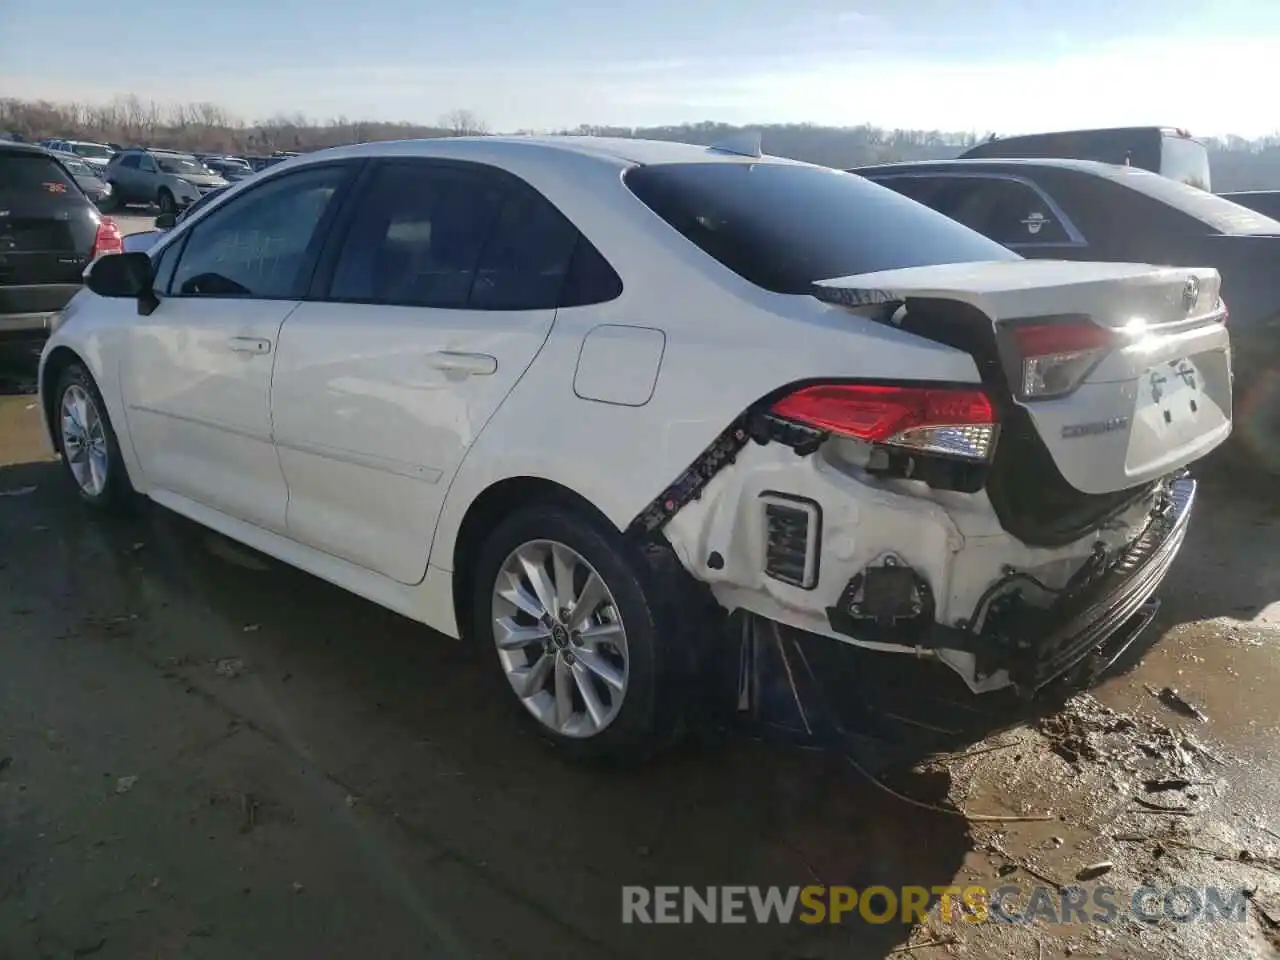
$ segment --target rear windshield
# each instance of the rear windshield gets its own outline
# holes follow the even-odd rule
[[[71,147],[72,152],[84,157],[107,159],[112,156],[112,151],[108,148],[99,144],[85,143],[73,143]]]
[[[854,174],[814,167],[769,162],[749,163],[712,162],[643,166],[630,169],[624,179],[634,194],[665,221],[723,265],[758,286],[779,293],[806,293],[815,281],[883,270],[945,263],[1021,259],[1017,254],[921,204]]]
[[[75,157],[69,155],[58,158],[66,168],[74,177],[93,177],[97,175],[81,160]]]
[[[70,193],[78,194],[78,189],[67,171],[50,156],[31,153],[7,152],[0,150],[0,191],[10,194],[44,194],[52,196]]]
[[[211,173],[203,164],[193,158],[185,157],[165,157],[157,156],[156,160],[160,169],[164,172],[178,174],[207,175]]]
[[[1116,170],[1110,174],[1117,182],[1171,207],[1205,225],[1213,232],[1232,235],[1280,235],[1280,222],[1220,196],[1161,175],[1131,167]]]

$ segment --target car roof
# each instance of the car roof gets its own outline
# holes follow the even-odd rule
[[[855,167],[847,171],[860,174],[899,172],[903,173],[974,169],[990,169],[1003,168],[1013,171],[1040,168],[1066,169],[1101,176],[1114,177],[1118,171],[1134,169],[1098,161],[1068,158],[963,158],[954,159],[911,161]]]
[[[324,158],[390,155],[436,157],[456,156],[460,159],[481,154],[493,159],[529,160],[531,154],[543,154],[547,159],[568,154],[623,165],[642,165],[697,162],[764,162],[811,166],[801,162],[773,156],[747,156],[721,151],[709,146],[670,141],[566,135],[544,136],[498,136],[443,138],[391,141],[378,141],[332,148],[290,158],[293,162]]]
[[[58,152],[38,144],[21,143],[14,141],[6,141],[0,140],[0,151],[12,153],[28,153],[49,156],[56,156]]]

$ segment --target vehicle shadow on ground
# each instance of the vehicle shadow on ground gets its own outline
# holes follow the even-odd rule
[[[809,642],[833,703],[860,708],[840,710],[858,770],[840,753],[779,748],[730,723],[712,724],[657,763],[630,768],[584,768],[567,763],[530,733],[489,657],[151,506],[120,522],[89,519],[63,483],[60,464],[47,462],[0,468],[0,491],[36,487],[30,494],[0,499],[1,576],[37,615],[43,603],[78,623],[78,639],[145,661],[159,677],[216,702],[266,735],[284,764],[307,764],[400,830],[404,841],[465,864],[560,923],[589,955],[640,956],[733,952],[740,957],[884,957],[907,938],[901,919],[874,925],[849,916],[842,925],[628,926],[621,923],[622,886],[811,885],[948,886],[975,845],[964,817],[909,806],[882,785],[926,804],[945,806],[949,779],[943,767],[911,768],[937,750],[954,750],[1057,707],[1057,698],[1022,704],[998,695],[974,699],[950,672],[932,663]],[[1214,509],[1206,498],[1179,571],[1193,582],[1204,540],[1227,535],[1203,520]],[[1181,588],[1176,618],[1210,616],[1192,593]],[[1237,598],[1258,591],[1244,578]]]

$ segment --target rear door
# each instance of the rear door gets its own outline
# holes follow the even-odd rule
[[[0,149],[0,315],[25,315],[50,313],[60,310],[81,285],[81,274],[90,259],[98,225],[97,213],[66,169],[54,157],[33,151]]]
[[[139,173],[140,155],[136,153],[131,153],[122,156],[109,167],[108,180],[113,186],[113,191],[119,203],[137,202],[139,190]]]
[[[560,292],[578,241],[578,232],[545,198],[514,177],[489,167],[420,160],[387,160],[375,166],[363,192],[352,198],[350,225],[325,256],[314,293],[283,325],[272,388],[272,410],[277,448],[288,486],[288,533],[298,541],[406,584],[421,582],[444,496],[468,449],[543,346],[555,318]]]

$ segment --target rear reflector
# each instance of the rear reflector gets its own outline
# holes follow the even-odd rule
[[[1086,319],[1072,322],[1019,324],[1011,328],[1012,339],[1018,354],[1020,374],[1019,392],[1024,399],[1047,399],[1064,396],[1074,390],[1093,368],[1113,347],[1111,332]]]
[[[108,254],[118,254],[124,252],[123,236],[115,220],[105,217],[99,222],[91,255],[92,259]]]
[[[912,387],[865,384],[820,384],[799,389],[775,402],[771,412],[778,417],[824,431],[866,442],[975,460],[988,460],[994,451],[998,418],[989,397],[983,391],[966,388]]]

